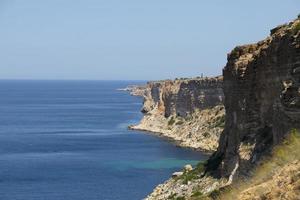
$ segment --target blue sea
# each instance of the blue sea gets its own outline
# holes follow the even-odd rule
[[[194,164],[200,160],[206,159],[206,156],[194,151],[177,147],[173,144],[147,133],[127,130],[127,126],[138,122],[142,117],[140,111],[143,100],[139,97],[134,97],[123,91],[118,91],[117,88],[123,88],[130,84],[140,84],[144,82],[124,81],[32,81],[0,80],[0,200],[137,200],[141,199],[151,192],[156,185],[163,182],[175,171],[180,169],[187,163]]]

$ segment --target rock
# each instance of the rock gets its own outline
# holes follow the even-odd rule
[[[260,157],[273,146],[279,143],[292,129],[300,129],[300,79],[299,67],[300,59],[300,35],[291,30],[295,25],[300,23],[299,18],[291,23],[280,26],[272,30],[272,35],[257,44],[246,45],[235,48],[228,56],[228,62],[223,70],[226,117],[226,124],[219,143],[219,147],[216,153],[209,160],[208,165],[211,170],[220,169],[222,174],[226,177],[230,176],[235,168],[237,162],[244,162],[239,164],[240,168],[239,170],[243,170],[247,167],[251,168],[253,161],[259,161]],[[249,155],[254,157],[246,160],[241,157],[242,151],[241,146],[246,146],[254,143],[254,147],[247,150]]]
[[[222,123],[216,123],[216,118],[224,119],[225,111],[223,105],[224,98],[223,91],[223,78],[220,76],[217,77],[207,78],[197,78],[170,80],[148,82],[148,83],[143,94],[144,100],[142,111],[145,114],[139,125],[129,127],[132,129],[152,132],[160,136],[166,137],[169,139],[175,140],[177,145],[186,147],[197,148],[207,151],[216,150],[218,143],[219,137],[223,129]],[[207,132],[212,133],[207,137],[202,136]],[[195,128],[200,126],[201,130],[195,129]]]
[[[130,85],[125,88],[118,89],[116,90],[122,91],[126,91],[130,93],[131,95],[136,96],[143,96],[145,92],[146,88],[146,86],[144,85]]]
[[[172,175],[173,178],[178,177],[183,175],[183,172],[174,172]]]
[[[299,71],[300,57],[300,34],[292,29],[300,22],[300,18],[271,30],[271,36],[255,44],[235,47],[228,56],[228,61],[223,71],[224,82],[223,83],[226,113],[225,119],[219,119],[218,123],[226,121],[225,128],[220,137],[218,149],[209,159],[206,165],[207,174],[184,184],[182,179],[170,179],[164,183],[164,193],[154,196],[150,195],[148,200],[167,199],[173,193],[190,200],[194,187],[203,194],[208,194],[236,181],[237,175],[241,173],[243,177],[253,170],[256,164],[260,163],[263,156],[269,153],[272,148],[283,141],[284,137],[294,129],[300,130],[300,75]],[[175,83],[155,83],[156,87],[153,97],[153,107],[149,113],[158,112],[165,116],[190,116],[184,114],[192,111],[205,121],[191,121],[189,126],[200,126],[206,130],[204,125],[199,122],[207,122],[210,118],[210,123],[217,118],[192,110],[203,109],[206,105],[207,97],[199,98],[199,103],[194,103],[196,95],[188,95],[192,90],[188,89],[195,87],[193,91],[202,90],[208,97],[210,92],[206,93],[200,85],[192,86],[194,83],[190,85],[188,80],[184,80],[181,84],[186,84],[192,87],[174,88]],[[270,177],[269,171],[265,170],[270,180],[266,182],[262,181],[255,185],[250,190],[246,189],[243,195],[248,197],[235,199],[259,199],[263,197],[267,199],[299,199],[299,175],[300,163],[298,162],[279,167],[279,173]],[[183,135],[191,130],[188,126],[181,126],[179,132]],[[286,192],[293,198],[285,198]],[[166,133],[175,134],[177,132],[171,131]],[[202,134],[198,134],[200,143]],[[217,179],[209,174],[217,175]],[[210,99],[215,99],[212,94]],[[261,196],[263,192],[267,196]],[[212,140],[205,140],[206,143]]]
[[[189,164],[188,164],[184,166],[184,171],[189,172],[187,171],[192,171],[193,169],[193,167]]]
[[[220,75],[219,77],[207,78],[196,78],[181,80],[177,80],[153,81],[148,83],[145,90],[144,95],[144,99],[143,112],[150,112],[155,109],[166,117],[173,116],[171,115],[185,117],[192,113],[197,109],[201,109],[208,108],[213,106],[222,104],[224,99],[222,88],[223,83],[223,79]]]

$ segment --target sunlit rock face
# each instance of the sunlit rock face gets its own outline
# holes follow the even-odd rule
[[[224,100],[223,88],[223,82],[222,77],[206,78],[202,78],[183,79],[169,80],[150,82],[147,84],[143,93],[144,101],[142,111],[145,115],[139,124],[130,126],[131,129],[149,131],[157,135],[165,137],[174,141],[180,146],[188,147],[211,152],[216,150],[221,132],[223,131],[224,126],[225,112],[223,104]]]
[[[147,92],[145,92],[144,101],[143,112],[147,113],[153,111],[154,109],[168,117],[172,115],[177,116],[185,117],[191,114],[197,110],[200,110],[222,104],[224,100],[224,96],[222,88],[222,84],[223,82],[222,77],[216,77],[214,78],[204,78],[184,79],[160,81],[153,82],[149,82]]]
[[[289,133],[291,129],[300,127],[300,37],[299,26],[300,20],[298,19],[290,23],[283,25],[271,30],[271,35],[264,40],[254,44],[236,47],[228,56],[228,62],[223,70],[226,117],[225,129],[221,136],[218,150],[210,160],[208,166],[212,169],[219,168],[222,176],[229,176],[236,166],[246,167],[258,160],[260,156],[273,145],[281,141],[285,134]],[[242,156],[246,146],[248,156]]]

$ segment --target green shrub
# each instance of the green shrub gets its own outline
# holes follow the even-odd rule
[[[181,125],[185,122],[181,121],[176,122],[176,125]]]
[[[251,173],[252,175],[250,179],[241,180],[226,191],[220,189],[220,191],[214,191],[209,197],[223,197],[219,199],[237,199],[238,195],[248,189],[252,187],[260,184],[264,182],[272,181],[274,177],[277,173],[281,171],[282,167],[290,164],[300,159],[300,134],[299,129],[292,129],[285,139],[282,143],[275,146],[272,151],[271,155],[267,155],[263,158],[260,158],[262,162],[253,169]],[[268,190],[264,191],[260,190],[255,190],[251,192],[253,192],[253,196],[260,195],[260,197],[264,197],[267,193]],[[274,190],[278,190],[275,187]],[[297,180],[299,179],[297,176]]]
[[[220,190],[216,189],[214,190],[208,195],[214,199],[218,198],[219,197],[221,193],[220,194]]]
[[[168,198],[168,199],[173,200],[174,200],[177,194],[175,193],[171,194]]]
[[[173,116],[172,116],[168,122],[168,125],[171,126],[175,123],[175,120]]]
[[[194,191],[196,192],[192,192],[194,193],[190,196],[193,197],[199,197],[203,195],[203,193],[199,191]]]
[[[190,182],[191,180],[199,178],[199,174],[200,175],[204,172],[205,168],[205,162],[199,162],[196,167],[192,170],[187,172],[184,172],[182,176],[178,177],[183,180],[183,184],[187,184],[189,180]]]
[[[189,115],[185,117],[186,122],[187,121],[191,121],[193,118],[193,116],[191,115]]]

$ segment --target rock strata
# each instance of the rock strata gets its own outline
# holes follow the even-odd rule
[[[128,127],[137,130],[149,131],[161,136],[174,140],[177,144],[181,146],[194,148],[209,151],[213,151],[217,148],[219,136],[223,129],[224,123],[224,114],[225,112],[223,104],[224,98],[222,87],[223,82],[222,77],[217,77],[213,78],[205,78],[183,79],[149,82],[146,87],[143,93],[144,101],[142,111],[145,115],[139,124]]]
[[[205,166],[205,171],[200,172],[195,169],[188,173],[184,172],[179,178],[172,178],[155,188],[153,192],[146,198],[155,200],[160,199],[216,199],[214,198],[226,199],[219,195],[219,190],[235,182],[240,178],[250,176],[249,172],[276,146],[293,130],[300,130],[300,18],[288,23],[271,30],[270,36],[258,43],[236,47],[228,56],[228,61],[223,71],[226,116],[225,121],[225,128],[221,135],[217,151],[211,156]],[[250,188],[242,193],[239,199],[290,199],[298,199],[299,189],[299,153],[294,158],[276,171],[269,181]],[[278,193],[271,193],[275,188]],[[287,195],[281,193],[287,191]]]
[[[299,30],[300,18],[287,24],[283,25],[271,30],[271,35],[264,40],[254,44],[236,47],[228,56],[228,62],[223,70],[224,80],[225,105],[226,111],[225,129],[221,136],[220,142],[218,150],[210,160],[209,165],[213,170],[218,169],[222,176],[229,177],[238,164],[240,171],[252,165],[274,145],[278,144],[291,129],[300,128],[300,73],[298,73],[300,66],[300,34]]]

